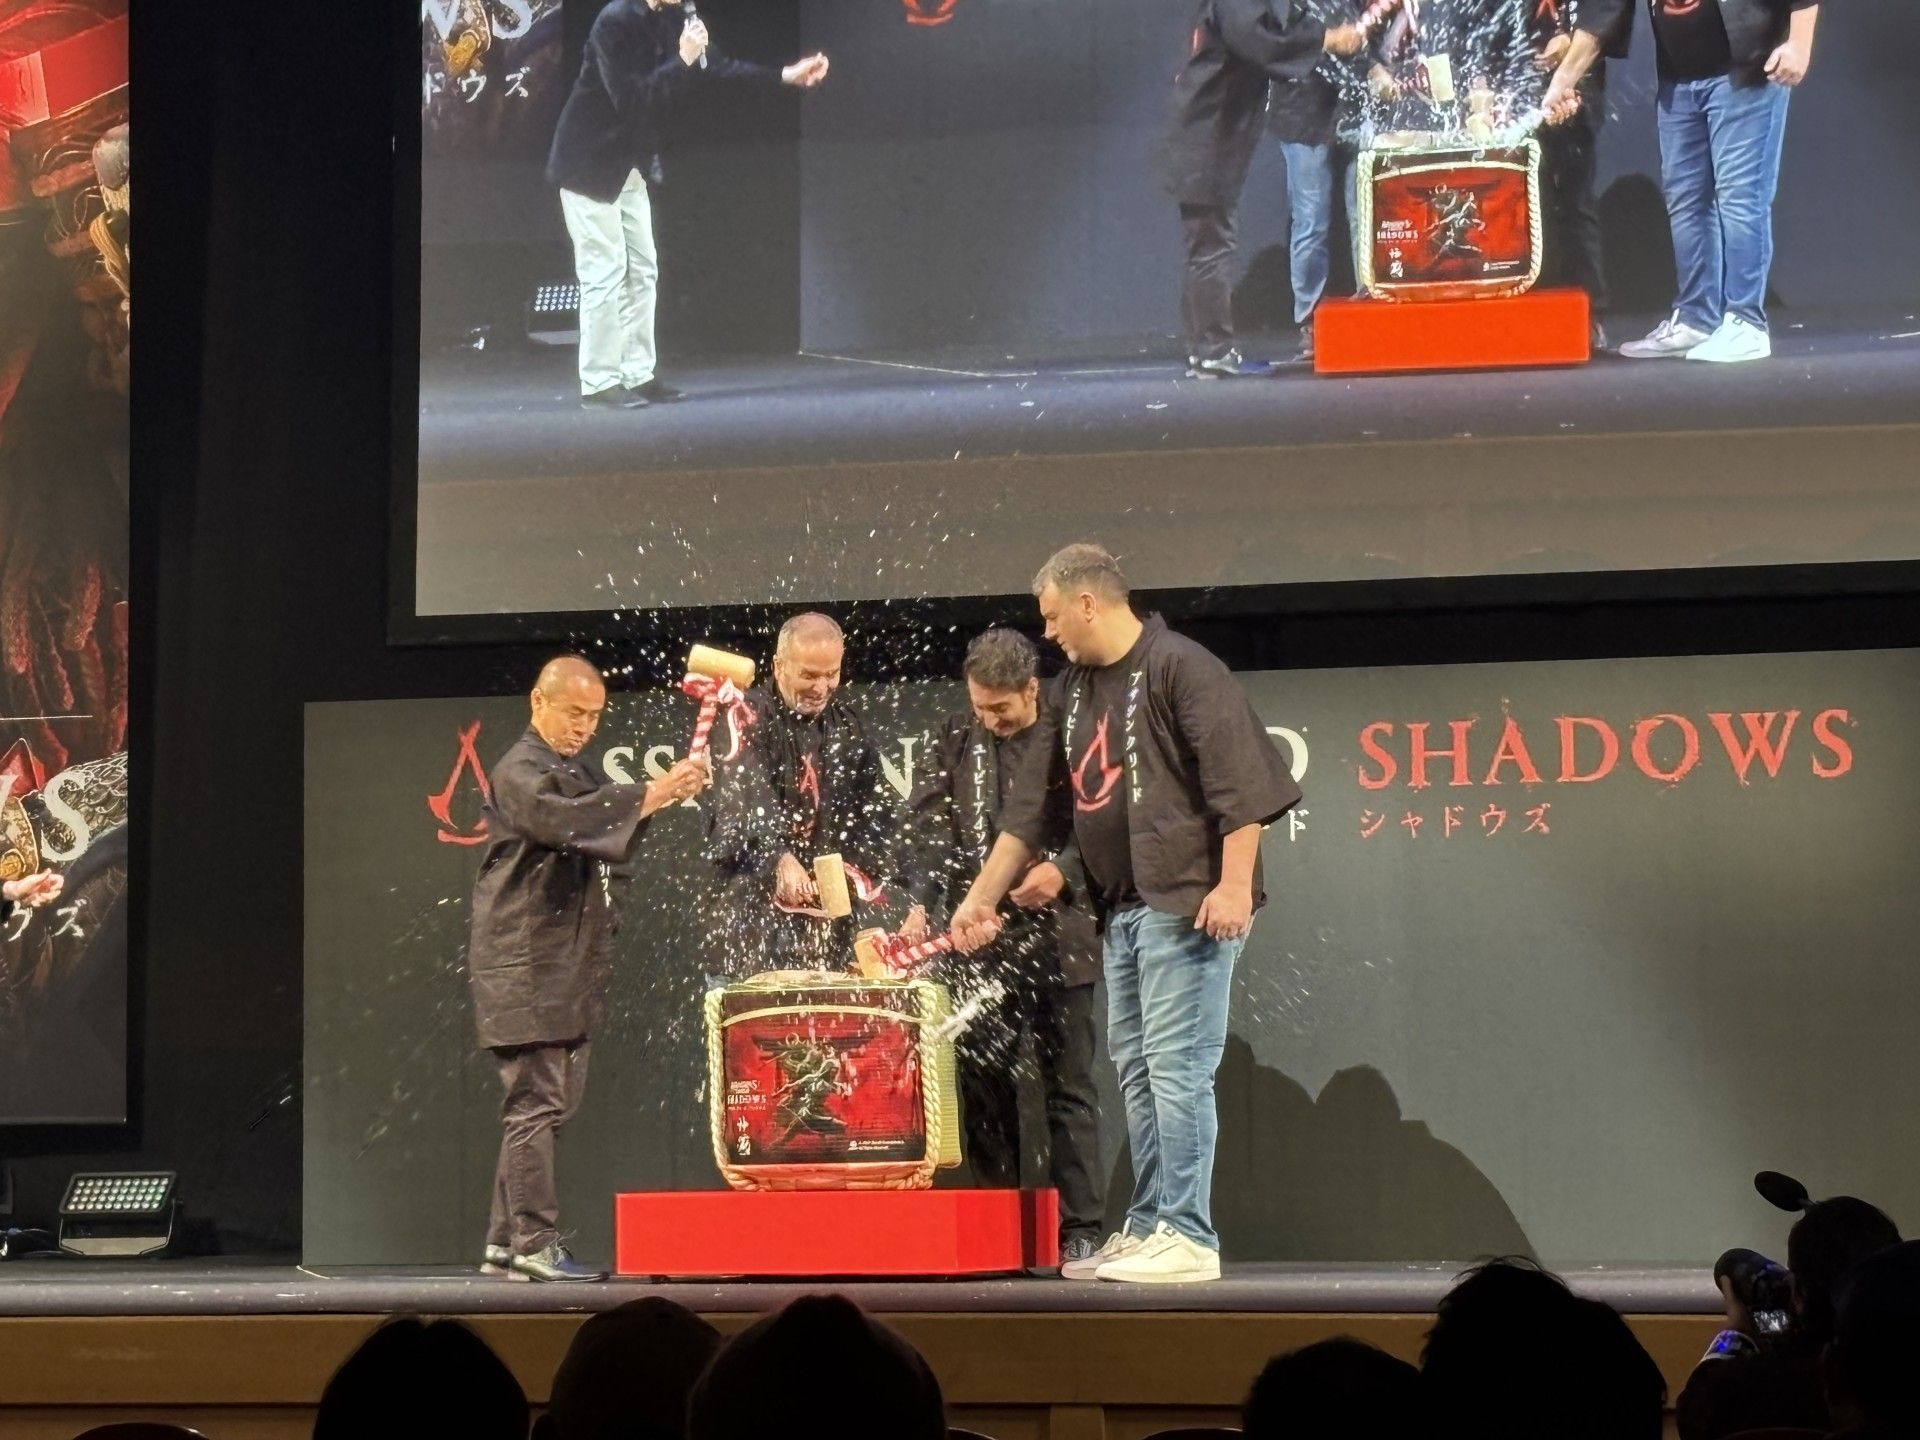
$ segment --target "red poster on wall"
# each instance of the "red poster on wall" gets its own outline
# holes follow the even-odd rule
[[[112,1122],[125,1118],[128,644],[127,400],[130,357],[130,153],[125,0],[51,0],[0,6],[0,886],[0,1122]]]

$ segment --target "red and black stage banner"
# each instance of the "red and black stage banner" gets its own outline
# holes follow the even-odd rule
[[[130,152],[126,0],[0,0],[0,882],[55,874],[60,892],[42,906],[11,905],[0,917],[0,1123],[116,1121],[125,1118],[128,644],[127,400],[130,346]]]

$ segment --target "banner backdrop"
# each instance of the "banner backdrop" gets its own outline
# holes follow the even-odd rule
[[[1228,1259],[1445,1261],[1527,1251],[1556,1266],[1707,1262],[1728,1244],[1780,1245],[1785,1225],[1750,1189],[1762,1167],[1800,1174],[1817,1194],[1860,1193],[1912,1225],[1920,1214],[1920,1161],[1896,1143],[1920,1083],[1920,985],[1908,960],[1920,910],[1910,859],[1920,848],[1920,651],[1248,673],[1241,677],[1307,796],[1264,840],[1271,904],[1258,920],[1236,978],[1230,1040],[1219,1082],[1221,1138],[1214,1204]],[[475,1052],[462,956],[487,766],[525,726],[525,700],[518,697],[311,706],[308,714],[305,1237],[309,1264],[476,1261],[498,1133],[492,1065]],[[560,1142],[564,1224],[585,1255],[608,1254],[614,1191],[719,1185],[707,1142],[697,959],[688,925],[705,888],[691,807],[657,819],[640,848],[611,1006],[584,1110]],[[616,777],[656,773],[685,747],[693,706],[661,691],[616,697],[592,751]],[[884,750],[889,785],[903,796],[924,756],[923,726],[964,698],[956,685],[860,691]],[[1127,1175],[1117,1094],[1103,1070],[1102,1128],[1117,1216]]]
[[[0,928],[0,1122],[118,1122],[126,1118],[128,535],[127,513],[130,259],[129,115],[126,0],[64,0],[0,6],[0,881],[51,869],[62,874],[65,889],[53,905],[13,911]]]

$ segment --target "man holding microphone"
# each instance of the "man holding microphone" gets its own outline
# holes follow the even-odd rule
[[[812,89],[825,79],[829,61],[819,53],[778,69],[729,57],[712,48],[706,26],[683,0],[611,0],[592,23],[578,78],[557,125],[546,170],[547,181],[559,188],[580,287],[579,389],[586,408],[639,408],[681,395],[657,377],[654,327],[658,270],[652,220],[652,190],[663,182],[663,125],[667,110],[687,86],[717,79]]]

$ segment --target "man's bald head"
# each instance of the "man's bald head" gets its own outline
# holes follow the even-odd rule
[[[807,612],[790,618],[781,628],[776,645],[774,668],[776,687],[787,705],[802,715],[814,716],[824,711],[841,682],[845,639],[840,625],[829,616],[816,612]]]
[[[832,617],[820,612],[805,612],[789,618],[779,630],[776,648],[776,657],[789,654],[797,647],[831,642],[837,645],[844,645],[844,634],[842,628]]]
[[[570,757],[582,750],[595,733],[606,703],[605,683],[597,668],[581,657],[568,655],[552,658],[543,667],[530,696],[532,727],[555,752]]]
[[[579,656],[563,655],[549,660],[542,669],[536,684],[537,688],[550,696],[560,695],[573,683],[584,681],[604,687],[604,681],[600,671],[590,662]]]

